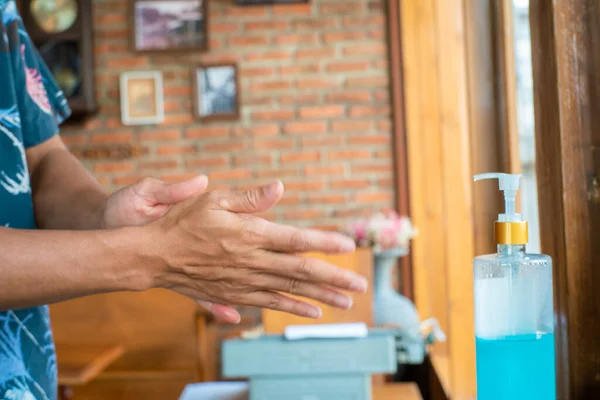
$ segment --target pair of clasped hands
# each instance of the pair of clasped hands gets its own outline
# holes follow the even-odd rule
[[[207,191],[208,179],[203,175],[188,181],[168,185],[158,180],[147,179],[116,192],[108,199],[103,220],[105,228],[115,228],[127,225],[143,226],[157,241],[152,244],[152,252],[160,254],[166,266],[155,273],[156,283],[152,286],[170,289],[195,300],[220,320],[235,323],[240,322],[240,315],[233,306],[250,306],[273,309],[309,318],[318,318],[322,315],[320,307],[301,300],[310,299],[338,308],[349,309],[353,300],[346,292],[364,293],[368,286],[365,278],[321,260],[305,258],[303,252],[346,253],[355,251],[354,241],[339,233],[297,228],[270,222],[255,215],[270,209],[283,197],[284,186],[280,181],[246,190],[223,190]]]

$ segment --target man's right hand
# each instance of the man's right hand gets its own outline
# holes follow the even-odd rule
[[[229,306],[241,305],[272,309],[312,318],[321,317],[320,308],[307,302],[290,297],[285,294],[312,299],[325,304],[345,309],[351,307],[352,299],[340,290],[362,293],[368,288],[366,279],[356,274],[320,260],[310,259],[298,254],[308,252],[345,253],[355,251],[354,241],[338,233],[302,229],[276,224],[252,215],[269,209],[279,201],[283,194],[283,184],[277,182],[266,186],[244,191],[212,191],[184,201],[172,207],[164,217],[144,228],[152,230],[153,241],[150,252],[155,263],[152,286],[170,289],[194,299],[214,313],[225,317],[231,322],[239,322],[239,314]]]

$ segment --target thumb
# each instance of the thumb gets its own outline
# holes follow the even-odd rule
[[[208,184],[208,177],[201,175],[188,180],[171,184],[165,184],[164,182],[156,181],[156,183],[150,187],[146,189],[146,194],[154,198],[157,202],[157,203],[169,205],[175,204],[187,199],[201,194],[205,191]]]
[[[227,192],[224,197],[220,199],[218,203],[220,207],[228,211],[238,213],[252,213],[263,212],[274,206],[282,197],[284,190],[283,184],[280,180],[267,185],[247,190]]]
[[[217,319],[232,323],[237,324],[241,321],[241,317],[239,313],[232,307],[227,306],[206,301],[198,300],[197,303],[215,316]]]

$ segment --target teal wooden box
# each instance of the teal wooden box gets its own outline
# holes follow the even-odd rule
[[[368,337],[360,338],[287,340],[278,335],[266,336],[255,339],[236,339],[224,341],[222,351],[222,372],[224,377],[234,378],[277,377],[286,376],[295,378],[308,375],[369,375],[375,373],[392,373],[396,371],[397,365],[395,343],[395,338],[391,333],[378,331],[369,333]]]
[[[307,375],[300,377],[255,378],[250,380],[250,393],[249,400],[362,400],[371,399],[371,379],[369,375],[362,374],[355,374],[353,375],[336,375],[314,376]]]

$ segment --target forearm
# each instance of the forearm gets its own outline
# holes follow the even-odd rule
[[[100,231],[41,231],[0,228],[0,306],[0,310],[17,309],[52,303],[77,297],[106,292],[144,290],[151,286],[153,277],[152,268],[157,265],[155,258],[151,257],[146,243],[152,243],[148,236],[149,232],[142,228],[130,228]]]
[[[103,212],[108,197],[99,184],[76,158],[67,149],[54,149],[43,157],[32,176],[32,189],[38,227],[45,229],[71,229],[75,230],[100,229],[102,225]]]

